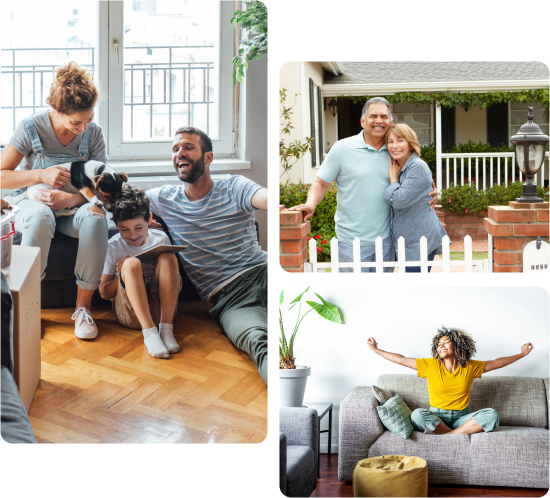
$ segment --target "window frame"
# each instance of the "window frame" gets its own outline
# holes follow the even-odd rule
[[[98,48],[99,53],[98,80],[101,94],[110,97],[101,100],[98,106],[98,122],[103,128],[110,160],[121,161],[134,160],[138,161],[153,160],[169,160],[171,140],[124,141],[123,134],[124,50],[120,47],[118,55],[113,49],[113,39],[117,39],[119,46],[124,47],[123,1],[109,1],[107,2],[98,2],[98,17],[99,21]],[[234,9],[234,2],[220,1],[220,20],[221,26],[219,44],[220,77],[219,92],[219,112],[220,138],[212,141],[215,158],[230,158],[235,156],[233,127],[234,121],[234,90],[232,82],[233,28],[230,22]]]

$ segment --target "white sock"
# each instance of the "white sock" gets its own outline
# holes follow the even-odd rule
[[[169,358],[170,354],[163,342],[156,327],[155,327],[142,331],[144,338],[144,343],[150,355],[156,358]]]
[[[160,336],[164,344],[170,353],[177,353],[180,349],[178,344],[173,335],[173,324],[161,323],[159,325],[160,332]]]

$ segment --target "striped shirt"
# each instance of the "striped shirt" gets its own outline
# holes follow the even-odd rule
[[[267,263],[267,254],[258,244],[253,212],[257,209],[252,206],[252,198],[261,186],[240,175],[234,175],[227,179],[214,181],[212,190],[199,200],[191,201],[186,197],[184,185],[168,185],[147,191],[152,212],[159,215],[166,223],[176,245],[189,245],[187,249],[179,253],[182,258],[186,272],[201,297],[206,299],[240,274],[254,267]]]

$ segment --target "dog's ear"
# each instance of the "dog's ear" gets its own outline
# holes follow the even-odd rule
[[[101,175],[96,175],[93,180],[95,185],[96,188],[98,184],[99,183],[103,180],[104,176],[103,174],[99,174]]]
[[[128,182],[128,175],[125,173],[119,173],[119,175],[123,180],[123,182]]]

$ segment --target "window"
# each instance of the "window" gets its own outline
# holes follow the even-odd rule
[[[511,137],[517,133],[523,124],[527,123],[528,107],[533,106],[534,117],[533,121],[539,126],[544,134],[548,135],[549,133],[548,113],[541,102],[520,103],[512,102],[510,109],[510,132],[509,137]]]
[[[2,56],[2,71],[0,77],[0,83],[2,91],[2,106],[0,112],[0,141],[7,142],[22,119],[40,110],[48,108],[46,103],[55,68],[74,60],[94,73],[96,81],[98,77],[97,70],[97,3],[93,0],[76,0],[57,2],[54,17],[51,4],[44,2],[34,2],[30,16],[28,3],[11,0],[2,3],[2,10],[6,21],[3,25],[1,52]],[[73,17],[75,3],[86,22],[80,22]],[[45,36],[44,19],[50,19],[49,23],[48,36]]]
[[[109,41],[118,40],[119,50],[118,59],[111,56],[109,66],[109,94],[121,95],[120,99],[109,99],[109,156],[113,158],[152,159],[156,157],[166,157],[167,142],[171,142],[175,130],[181,126],[195,126],[207,132],[213,141],[216,157],[230,157],[233,152],[233,137],[232,130],[233,104],[231,80],[232,28],[230,21],[233,11],[233,2],[203,2],[195,0],[184,3],[166,2],[112,2],[109,8]],[[186,44],[175,44],[175,34],[186,33]],[[122,23],[112,22],[117,18],[123,18]],[[222,44],[221,39],[231,41]]]
[[[134,1],[130,2],[106,2],[94,0],[68,0],[57,3],[55,16],[46,2],[37,3],[30,17],[25,2],[10,0],[3,4],[6,21],[3,32],[1,85],[3,98],[0,113],[0,141],[7,142],[22,118],[47,107],[46,101],[55,68],[72,60],[92,71],[100,92],[95,119],[103,128],[110,158],[115,160],[168,159],[169,144],[176,128],[189,124],[202,129],[212,136],[216,157],[231,157],[233,153],[233,87],[231,81],[233,41],[233,28],[230,22],[234,8],[234,2],[190,0],[183,2]],[[48,18],[50,28],[44,37],[43,20]],[[185,33],[185,45],[180,43],[181,33]]]
[[[425,106],[417,107],[412,104],[399,104],[393,106],[393,118],[395,123],[401,123],[409,125],[415,132],[421,145],[429,145],[434,142],[432,119],[432,110],[431,106]]]

